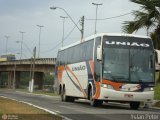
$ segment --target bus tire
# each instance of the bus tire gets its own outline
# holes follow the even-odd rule
[[[75,98],[71,96],[70,96],[68,100],[68,102],[74,102],[75,100]]]
[[[61,92],[61,101],[63,102],[67,102],[69,98],[70,97],[66,96],[66,93],[65,86]]]
[[[90,102],[90,105],[94,107],[95,107],[99,106],[103,104],[103,101],[101,100],[94,99],[92,93],[92,89],[90,89],[90,94],[89,92],[90,96],[89,98]]]
[[[140,106],[140,102],[131,102],[130,104],[130,108],[134,110],[137,110]]]

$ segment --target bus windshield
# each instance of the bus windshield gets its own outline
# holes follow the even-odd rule
[[[153,51],[149,49],[142,49],[130,47],[120,47],[108,46],[104,46],[103,51],[104,58],[103,63],[103,79],[106,79],[119,82],[129,82],[133,83],[148,82],[154,82],[154,70],[153,55]]]

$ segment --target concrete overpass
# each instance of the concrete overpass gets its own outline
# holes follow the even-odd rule
[[[33,69],[33,60],[31,59],[24,59],[22,60],[18,60],[10,61],[0,62],[0,85],[2,85],[2,74],[3,72],[7,73],[8,77],[8,79],[6,81],[8,88],[13,88],[11,87],[19,88],[20,84],[20,74],[23,72],[30,72],[30,76],[31,76]],[[40,89],[42,89],[43,85],[43,79],[44,73],[49,72],[54,72],[55,68],[56,58],[40,58],[35,60],[35,74],[34,76],[35,84],[39,86],[37,87]]]

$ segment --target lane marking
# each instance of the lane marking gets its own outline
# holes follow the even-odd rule
[[[49,109],[43,108],[43,107],[39,107],[39,106],[33,104],[28,102],[17,100],[12,98],[6,97],[6,96],[2,96],[0,95],[0,97],[8,99],[13,100],[13,101],[20,102],[20,103],[23,103],[45,111],[51,114],[56,115],[62,117],[63,120],[73,120],[69,118],[59,114],[59,113],[62,113],[58,111],[56,112],[56,111],[55,112],[50,110],[48,110]],[[59,112],[58,114],[57,112]]]

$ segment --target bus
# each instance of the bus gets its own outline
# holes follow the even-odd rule
[[[155,65],[156,67],[155,68],[157,72],[160,71],[160,50],[155,49]]]
[[[12,61],[16,59],[15,54],[4,54],[6,55],[1,55],[0,58],[1,61]]]
[[[59,92],[62,101],[70,102],[74,102],[74,100],[79,98],[84,99],[88,99],[91,106],[98,106],[103,104],[103,102],[125,102],[129,103],[131,109],[138,109],[140,106],[140,102],[143,102],[147,104],[151,104],[153,100],[154,94],[153,88],[155,85],[155,69],[154,50],[153,46],[152,41],[149,37],[129,34],[100,33],[91,36],[87,38],[82,42],[77,42],[71,45],[61,48],[58,52],[56,67],[56,72],[59,83]]]

